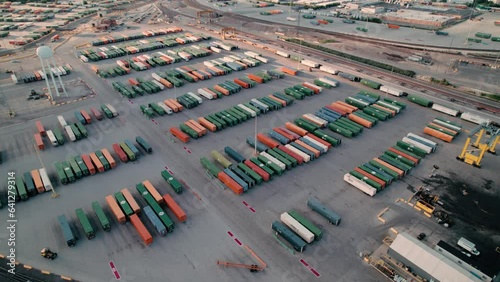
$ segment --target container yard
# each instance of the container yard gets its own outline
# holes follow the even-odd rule
[[[289,50],[270,51],[232,40],[220,40],[219,35],[176,22],[172,24],[142,25],[140,29],[74,38],[60,48],[62,61],[72,67],[71,74],[92,86],[95,96],[21,115],[0,126],[0,171],[10,181],[1,187],[0,213],[11,213],[9,204],[15,204],[16,240],[24,246],[15,249],[16,260],[24,264],[78,281],[164,281],[166,275],[176,281],[382,281],[383,277],[378,268],[385,240],[398,232],[409,232],[413,238],[424,231],[428,236],[423,242],[433,245],[440,240],[451,242],[463,236],[474,243],[484,259],[495,263],[495,241],[483,239],[500,231],[494,222],[499,196],[494,187],[498,186],[497,157],[486,151],[479,170],[468,162],[477,152],[462,149],[477,143],[480,150],[494,151],[500,135],[494,128],[497,117],[355,71],[339,63],[332,63],[310,56],[297,61],[297,53]],[[266,18],[283,17],[279,8],[266,3],[253,7]],[[338,23],[323,16],[302,15],[324,27]],[[37,254],[47,247],[59,254],[55,260],[47,260]],[[444,227],[442,213],[448,213],[455,223],[448,228]],[[9,92],[26,84],[13,82],[0,88]],[[6,244],[0,244],[0,254],[7,256],[10,250]],[[469,229],[476,223],[482,226],[481,235]],[[480,132],[488,141],[476,141],[474,133]],[[50,36],[55,45],[66,38],[61,33],[61,38]],[[403,27],[388,25],[392,32],[399,32]],[[478,200],[487,216],[473,204]],[[42,79],[26,85],[42,85]],[[6,196],[15,192],[14,203]],[[478,38],[485,39],[487,34],[474,34]],[[143,7],[144,14],[155,7]]]

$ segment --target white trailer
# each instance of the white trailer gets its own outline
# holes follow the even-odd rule
[[[251,114],[252,117],[255,117],[256,116],[256,112],[246,106],[242,104],[238,104],[238,108],[239,107],[247,112]]]
[[[60,116],[57,116],[59,122],[62,128],[64,128],[68,125],[67,124],[63,116],[59,115]]]
[[[433,153],[437,147],[438,144],[437,143],[425,138],[415,134],[411,133],[408,133],[406,137],[407,137],[410,139],[414,140],[427,146],[433,148]]]
[[[316,62],[309,60],[303,60],[302,59],[301,64],[308,66],[312,68],[319,68],[320,64]]]
[[[60,71],[61,75],[67,75],[67,74],[66,70],[62,67],[58,67],[56,68]]]
[[[52,131],[53,130],[48,130],[46,131],[47,137],[48,137],[50,141],[53,146],[58,146],[58,143],[56,138]]]
[[[215,64],[209,61],[205,61],[203,64],[208,67],[214,67],[215,65]]]
[[[355,177],[348,173],[344,175],[344,181],[345,181],[351,185],[358,189],[364,193],[372,197],[376,194],[376,189],[367,184],[361,180]]]
[[[162,77],[160,77],[157,73],[153,73],[152,76],[155,80],[160,81]]]
[[[291,56],[287,53],[280,51],[276,51],[276,54],[283,57],[288,58]]]
[[[308,88],[318,89],[319,92],[322,92],[323,88],[321,87],[308,82],[304,82],[303,85]]]
[[[211,45],[210,50],[211,50],[216,53],[221,53],[222,51],[222,50],[216,47],[212,46]]]
[[[210,100],[214,99],[215,98],[213,94],[209,92],[202,88],[199,88],[198,91],[199,94],[204,97]]]
[[[45,191],[49,191],[53,190],[52,184],[45,169],[46,168],[40,168],[39,171],[40,177],[44,186],[45,190]]]
[[[13,75],[12,73],[11,78],[13,81],[14,82],[17,84],[18,83],[19,83],[18,79],[14,73]]]
[[[403,137],[402,141],[411,145],[412,145],[417,148],[424,150],[427,154],[429,154],[433,152],[433,148],[417,141],[409,138],[407,137]]]
[[[301,157],[302,157],[303,161],[307,163],[308,162],[310,161],[310,156],[292,146],[288,144],[287,144],[284,146],[288,149]]]
[[[42,80],[45,80],[46,78],[46,77],[45,73],[41,70],[37,70],[38,74],[42,77]]]
[[[219,47],[227,51],[231,51],[231,46],[226,45],[222,44],[220,45],[219,46]]]
[[[383,85],[382,85],[379,90],[385,93],[395,96],[399,97],[402,96],[406,96],[407,94],[407,93],[399,89],[390,87]]]
[[[255,59],[260,61],[264,63],[268,63],[269,62],[268,59],[261,56],[256,56]]]
[[[82,62],[87,63],[89,60],[86,56],[82,55],[79,56],[81,57],[79,57]]]
[[[334,75],[336,75],[340,72],[339,71],[335,69],[328,66],[321,65],[319,68],[321,71]]]
[[[325,77],[320,78],[318,79],[323,82],[332,86],[332,87],[336,87],[340,84],[339,83],[338,81]]]
[[[296,18],[291,17],[287,17],[286,19],[287,21],[291,21],[295,22],[296,20]]]
[[[166,89],[165,88],[165,86],[158,81],[156,80],[151,80],[152,83],[156,85],[162,90]]]
[[[232,58],[227,56],[228,57],[224,57],[221,59],[225,62],[233,62],[236,60]]]
[[[325,120],[312,114],[308,113],[301,116],[305,119],[323,128],[327,126],[328,125],[328,121]]]
[[[462,237],[458,240],[457,245],[459,246],[472,254],[476,256],[478,256],[480,253],[476,248],[475,244],[468,240]]]
[[[111,111],[114,117],[118,116],[118,113],[113,106],[109,104],[105,104],[107,108]]]
[[[322,149],[322,153],[326,153],[328,151],[328,147],[325,145],[312,138],[308,136],[304,136],[301,138],[303,138],[316,145]]]
[[[266,158],[270,161],[274,163],[280,167],[280,168],[284,170],[286,169],[286,165],[277,159],[270,155],[264,151],[260,153],[260,155]]]
[[[261,55],[250,51],[247,51],[243,53],[245,54],[245,55],[249,57],[254,58],[258,56],[259,56]]]
[[[75,142],[76,141],[76,137],[70,126],[65,126],[64,128],[69,138],[72,142]]]
[[[158,105],[165,110],[165,112],[169,115],[173,113],[172,109],[170,108],[162,102],[157,102]]]
[[[286,212],[285,212],[280,215],[280,220],[287,226],[303,239],[308,243],[309,243],[313,242],[314,238],[314,234],[301,224],[295,219]]]
[[[266,112],[269,111],[269,107],[261,102],[254,98],[255,99],[251,99],[252,103],[253,101],[254,103],[259,105],[264,108]]]
[[[396,106],[386,102],[382,101],[378,101],[374,104],[378,104],[379,105],[390,109],[396,111],[396,113],[399,113],[401,109],[400,107]]]
[[[203,100],[198,96],[195,94],[191,92],[186,93],[191,97],[198,101],[199,104],[202,104]]]
[[[439,112],[447,114],[454,117],[458,116],[460,112],[457,110],[450,108],[437,104],[434,103],[431,108]]]
[[[489,125],[491,121],[489,119],[482,117],[478,115],[473,114],[469,112],[465,112],[461,114],[461,119],[477,124],[481,124],[486,123],[484,124]]]

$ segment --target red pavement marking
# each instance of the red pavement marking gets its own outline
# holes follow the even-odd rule
[[[232,232],[231,231],[227,231],[227,234],[232,237],[234,236]]]
[[[321,274],[309,265],[304,259],[300,259],[299,261],[307,268],[314,274],[312,275],[315,275],[318,279],[321,275]]]
[[[128,101],[132,104],[134,104],[129,98]]]
[[[239,240],[239,239],[236,238],[234,239],[236,243],[240,246],[242,246],[242,244]]]
[[[119,280],[121,277],[119,273],[116,269],[114,264],[111,260],[109,263],[109,265],[116,279]]]
[[[313,268],[310,269],[313,274],[317,277],[319,278],[321,276],[320,273],[319,273]]]
[[[307,262],[305,260],[301,259],[300,258],[300,261],[304,266],[308,267],[309,266]]]
[[[251,206],[250,209],[254,214],[256,212],[255,209],[254,210]]]
[[[246,203],[246,201],[241,202],[246,206],[248,207],[248,203]]]
[[[256,212],[254,208],[249,205],[246,201],[242,201],[242,203],[254,213]]]

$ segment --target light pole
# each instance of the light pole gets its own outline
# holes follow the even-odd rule
[[[254,133],[254,150],[253,155],[256,156],[257,156],[257,115],[255,116]]]
[[[299,36],[300,18],[301,10],[298,11],[297,26],[297,38],[299,41],[299,46],[300,44],[299,51],[298,61],[297,70],[301,69],[300,68],[301,57],[302,51],[302,40]]]

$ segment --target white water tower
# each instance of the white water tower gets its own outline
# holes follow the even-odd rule
[[[61,97],[59,90],[60,87],[67,98],[68,96],[61,78],[58,71],[54,74],[51,69],[56,69],[56,65],[53,56],[53,52],[51,48],[47,46],[42,46],[37,48],[36,53],[39,58],[41,63],[42,69],[45,75],[45,80],[47,85],[47,89],[51,99],[54,98],[52,90],[50,84],[49,79],[52,83],[57,97]],[[54,76],[55,74],[58,78],[60,86],[58,87],[58,85]]]

